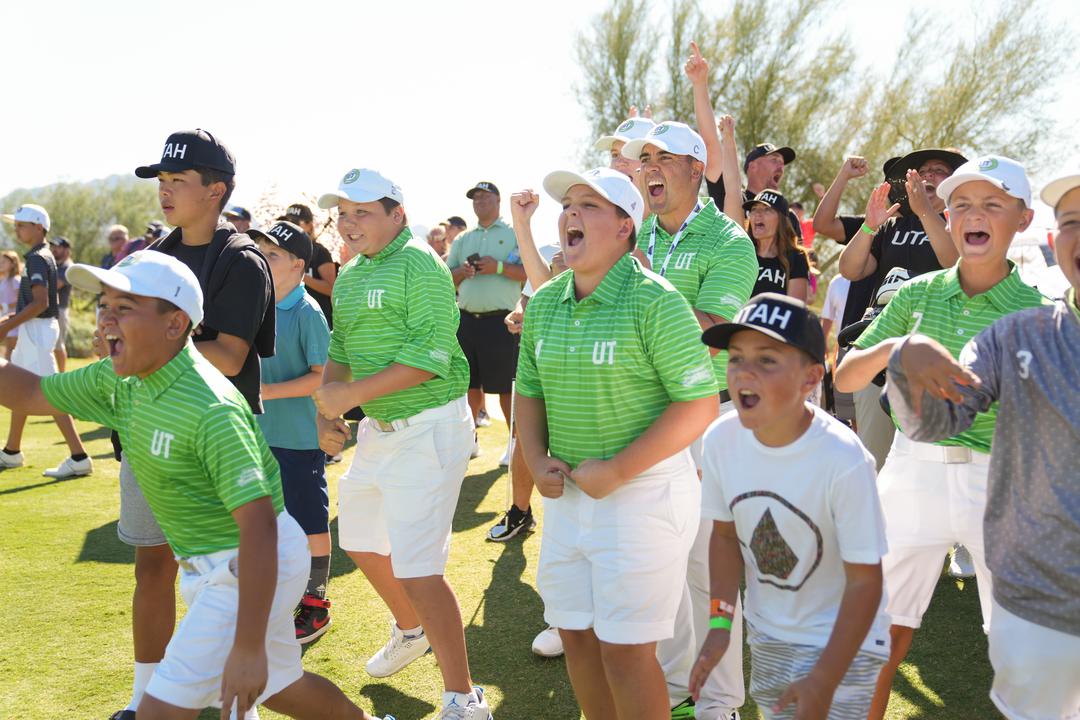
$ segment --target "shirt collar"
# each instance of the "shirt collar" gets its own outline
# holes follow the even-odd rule
[[[628,252],[620,258],[609,270],[595,290],[580,302],[592,301],[603,304],[617,303],[626,280],[634,270],[636,262]],[[572,301],[576,299],[573,277],[573,271],[566,272],[567,280],[561,299],[562,302]]]
[[[486,227],[482,226],[478,223],[476,229],[482,231],[487,231],[500,226],[505,228],[509,227],[499,215],[492,224]]]
[[[165,390],[170,387],[186,372],[195,366],[194,346],[190,341],[167,363],[149,376],[140,380],[139,385],[147,391],[155,401]]]
[[[392,241],[375,255],[366,259],[370,262],[382,262],[402,248],[412,237],[411,230],[406,226]]]
[[[701,210],[688,226],[684,232],[692,234],[702,232],[711,220],[712,216],[716,214],[715,203],[711,197],[703,202]],[[659,223],[658,215],[654,214],[650,216],[653,224],[650,228],[655,227],[657,235],[661,237],[671,237]]]
[[[42,241],[31,248],[23,255],[24,259],[28,258],[32,254],[40,252],[42,249],[47,247],[47,241]]]
[[[1030,288],[1020,277],[1018,268],[1012,260],[1006,260],[1009,267],[1009,274],[1002,280],[980,295],[984,297],[998,309],[1004,312],[1010,312],[1014,304],[1009,300],[1016,297],[1017,293]],[[944,293],[946,299],[959,295],[964,295],[959,279],[959,263],[946,270],[945,274],[946,280],[946,285]]]
[[[300,302],[306,292],[303,283],[302,282],[282,299],[276,303],[276,308],[282,310],[290,310]]]

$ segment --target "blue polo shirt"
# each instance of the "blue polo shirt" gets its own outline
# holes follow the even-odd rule
[[[274,356],[260,359],[263,384],[274,384],[294,379],[310,372],[311,366],[323,365],[327,362],[330,333],[326,319],[316,300],[308,295],[302,283],[276,304],[276,335]],[[264,413],[256,417],[269,446],[297,450],[313,450],[319,447],[316,426],[316,407],[310,397],[264,400]]]

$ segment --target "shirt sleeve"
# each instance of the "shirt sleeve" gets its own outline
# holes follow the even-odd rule
[[[446,260],[446,265],[451,269],[455,269],[463,265],[461,257],[463,244],[461,241],[464,236],[459,236],[452,244]]]
[[[724,183],[723,176],[721,173],[716,182],[711,181],[706,178],[706,186],[708,195],[712,198],[717,208],[723,210],[726,198],[726,189]]]
[[[319,310],[309,307],[303,315],[300,325],[300,335],[301,347],[308,367],[326,364],[330,340],[330,332],[328,324],[323,313]]]
[[[759,266],[753,244],[738,227],[732,226],[726,238],[707,269],[695,305],[695,309],[731,320],[750,297],[758,276]]]
[[[852,345],[859,349],[866,349],[890,338],[902,337],[910,332],[911,320],[912,285],[904,284],[897,292],[881,313],[876,317]]]
[[[328,352],[328,358],[342,365],[350,365],[345,345],[346,335],[349,329],[352,313],[348,312],[344,305],[348,300],[349,292],[348,288],[352,281],[350,273],[354,266],[351,261],[343,266],[335,284],[331,299],[335,323],[334,329],[331,331]]]
[[[542,312],[545,308],[536,306],[544,301],[542,297],[538,299],[531,299],[525,308],[522,333],[519,345],[519,354],[516,377],[515,391],[523,396],[538,399],[543,399],[544,395],[540,380],[536,359],[540,341],[537,337],[537,313]]]
[[[253,343],[260,328],[272,296],[272,287],[268,270],[264,261],[250,253],[244,252],[230,266],[220,290],[205,302],[204,324],[218,332],[242,338],[249,344]]]
[[[701,513],[702,517],[709,520],[725,522],[733,522],[734,518],[724,492],[721,469],[722,462],[721,453],[723,442],[717,420],[703,435],[702,462],[702,492]]]
[[[838,218],[843,228],[844,238],[840,244],[846,244],[851,241],[858,232],[861,226],[865,220],[865,216],[856,216],[840,215]]]
[[[38,285],[48,285],[49,271],[49,265],[40,255],[35,253],[26,258],[25,271],[31,286]]]
[[[413,265],[406,286],[406,336],[393,362],[430,372],[439,377],[448,377],[451,365],[451,357],[447,348],[454,347],[458,325],[456,318],[458,313],[452,281],[449,276],[449,271],[437,260],[425,254],[421,257],[431,263],[429,267]]]
[[[120,379],[112,369],[111,360],[105,359],[79,369],[46,377],[40,379],[41,388],[46,398],[55,408],[80,419],[97,423],[113,429],[120,429],[115,407],[115,396]]]
[[[650,304],[645,314],[642,338],[645,350],[657,375],[672,402],[680,402],[693,400],[718,394],[719,390],[708,349],[701,341],[701,328],[689,305],[679,292],[671,290],[662,294]]]
[[[809,266],[806,254],[800,251],[795,251],[789,254],[789,279],[809,279]]]
[[[848,563],[875,564],[880,562],[887,549],[884,527],[884,521],[876,481],[874,459],[864,449],[863,458],[834,478],[830,486],[829,505],[842,560]]]
[[[256,434],[261,432],[254,422],[254,418],[239,407],[228,403],[221,403],[208,408],[197,433],[196,447],[200,461],[217,494],[229,512],[253,500],[272,495],[271,481],[265,473],[261,450]]]

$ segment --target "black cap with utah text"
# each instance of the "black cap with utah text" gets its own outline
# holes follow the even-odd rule
[[[278,221],[266,231],[255,228],[247,229],[246,234],[253,240],[262,240],[278,246],[304,261],[305,265],[310,262],[313,251],[313,244],[307,233],[294,223],[287,221]]]
[[[825,364],[825,339],[818,316],[810,310],[805,303],[792,297],[775,293],[762,293],[751,298],[738,312],[732,322],[713,326],[702,333],[702,342],[709,346],[726,350],[733,335],[741,330],[755,330],[783,343],[804,351],[817,363]]]
[[[136,168],[135,175],[141,178],[156,178],[160,172],[180,173],[197,167],[213,169],[230,175],[235,174],[235,161],[233,155],[223,143],[209,132],[201,129],[172,133],[167,139],[159,162]]]

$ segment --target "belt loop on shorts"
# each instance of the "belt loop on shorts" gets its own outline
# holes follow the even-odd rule
[[[177,561],[178,565],[181,569],[190,574],[197,574],[200,572],[197,568],[194,563],[187,558],[179,558],[178,556]]]
[[[943,462],[946,464],[964,464],[972,462],[972,452],[969,448],[961,446],[941,446],[943,453]]]
[[[401,419],[388,422],[382,421],[374,418],[370,418],[372,423],[376,429],[382,432],[393,432],[405,429],[410,424],[408,419]]]

